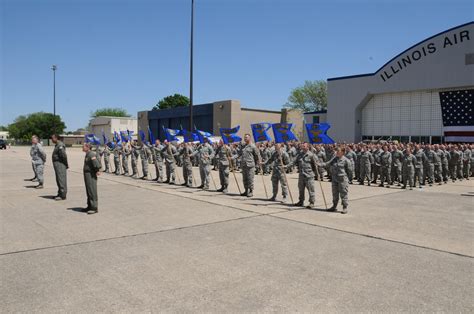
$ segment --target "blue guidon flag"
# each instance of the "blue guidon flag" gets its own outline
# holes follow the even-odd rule
[[[313,144],[333,144],[335,143],[327,134],[328,129],[330,128],[330,124],[326,123],[309,123],[305,125],[310,143]]]
[[[282,143],[294,140],[298,140],[295,134],[291,131],[293,124],[291,123],[274,123],[276,124],[272,124],[272,127],[276,143]]]
[[[473,105],[474,97],[474,89],[467,89],[461,90],[440,92],[439,95],[441,104],[444,136],[446,142],[474,142],[474,103]]]
[[[181,134],[183,137],[184,142],[188,143],[189,142],[194,142],[199,141],[199,138],[197,134],[187,130],[183,129],[182,131],[181,129]]]
[[[101,144],[99,138],[93,134],[86,134],[85,137],[85,141],[86,143],[90,143],[95,145],[99,145]]]
[[[219,129],[221,134],[222,139],[225,144],[240,142],[242,139],[241,137],[237,135],[238,131],[239,133],[240,125],[233,128],[221,128]]]
[[[271,137],[269,136],[267,132],[272,126],[270,123],[257,123],[255,124],[251,124],[251,127],[255,143],[256,142],[271,141]]]
[[[175,136],[178,136],[180,134],[180,130],[175,129],[171,129],[163,127],[163,129],[165,132],[165,136],[168,142],[177,141],[178,141],[178,138]]]
[[[196,129],[195,132],[198,137],[198,139],[200,142],[201,143],[205,143],[206,138],[208,142],[211,143],[212,143],[212,138],[211,140],[212,135],[211,133],[204,131]]]

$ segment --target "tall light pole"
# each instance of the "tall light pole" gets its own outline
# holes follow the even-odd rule
[[[55,125],[56,115],[56,97],[55,78],[55,73],[57,69],[57,65],[52,64],[51,68],[53,72],[53,119],[52,132],[53,134],[56,133]],[[49,140],[48,138],[48,142],[49,144]]]
[[[193,127],[193,46],[194,16],[194,0],[191,0],[191,31],[190,52],[190,95],[189,116],[189,129],[192,133]]]

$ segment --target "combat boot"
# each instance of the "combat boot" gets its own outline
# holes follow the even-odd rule
[[[336,211],[337,205],[338,204],[333,204],[333,206],[326,210],[329,212],[333,212]]]
[[[308,209],[313,209],[314,207],[314,203],[310,203],[305,207]]]
[[[224,187],[222,191],[223,193],[227,193],[228,192],[227,185],[224,185]]]
[[[304,202],[302,201],[300,201],[296,203],[295,202],[294,206],[303,206],[304,204]]]
[[[247,197],[252,197],[253,195],[253,190],[249,189],[248,194],[247,192]]]
[[[272,196],[272,197],[267,200],[269,201],[276,201],[276,196]]]
[[[222,187],[215,191],[219,192],[223,192],[224,188],[224,186],[225,185],[221,186]]]
[[[248,192],[247,188],[243,193],[239,194],[242,196],[247,196]]]
[[[343,206],[343,210],[342,210],[341,214],[347,214],[348,210],[347,211],[347,206]]]

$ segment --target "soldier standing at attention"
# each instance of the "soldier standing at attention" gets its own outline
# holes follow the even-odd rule
[[[100,170],[101,166],[95,152],[92,151],[90,143],[85,143],[83,146],[83,151],[85,154],[84,165],[83,169],[87,198],[87,206],[86,210],[88,214],[94,214],[98,212],[98,203],[97,182],[97,178],[100,174]]]
[[[379,155],[380,161],[380,182],[379,186],[383,188],[386,181],[388,183],[387,187],[388,187],[392,184],[391,179],[391,174],[392,156],[391,152],[388,149],[388,145],[383,145],[383,150],[381,154]]]
[[[216,191],[220,192],[227,193],[228,189],[229,181],[229,170],[230,164],[229,160],[232,161],[231,157],[230,150],[227,145],[224,144],[222,140],[220,140],[218,146],[216,150],[216,154],[218,163],[219,178],[220,180],[221,188]]]
[[[401,186],[402,182],[402,164],[404,156],[402,151],[401,151],[397,145],[393,145],[392,148],[392,182],[396,181],[398,184],[398,186]]]
[[[39,143],[39,139],[36,135],[32,135],[32,146],[30,150],[30,156],[31,156],[35,174],[39,184],[34,188],[38,189],[42,189],[44,184],[44,164],[46,161],[46,155],[43,149],[41,144]]]
[[[137,162],[140,155],[140,152],[141,150],[135,142],[130,141],[131,149],[131,155],[130,153],[131,159],[132,175],[130,175],[134,178],[138,178],[138,171]]]
[[[309,204],[306,208],[311,209],[314,207],[315,199],[315,195],[314,182],[315,174],[317,170],[317,165],[318,161],[316,155],[309,151],[309,143],[302,143],[300,153],[297,157],[296,162],[298,166],[299,173],[298,178],[299,202],[294,205],[297,206],[303,206],[305,198],[305,190],[308,189],[309,195]]]
[[[434,156],[435,162],[434,167],[434,171],[435,181],[440,185],[442,185],[442,179],[443,181],[442,174],[442,160],[444,157],[444,153],[443,151],[439,149],[439,144],[434,144],[436,145],[433,145],[434,150],[433,151],[435,155]]]
[[[182,143],[182,146],[179,152],[182,158],[183,164],[182,166],[183,172],[184,183],[182,185],[184,186],[191,187],[193,186],[192,165],[193,149],[191,145],[191,143]]]
[[[441,145],[440,148],[441,153],[442,151],[442,156],[440,153],[441,159],[441,163],[442,171],[441,169],[443,181],[446,185],[447,184],[449,176],[449,164],[450,154],[449,152],[444,145]]]
[[[207,138],[204,138],[204,142],[199,147],[196,154],[198,154],[199,166],[201,181],[201,185],[197,188],[201,188],[205,190],[209,190],[210,173],[212,160],[214,156],[214,151],[212,147],[209,143]]]
[[[109,146],[112,143],[107,143],[104,145],[103,154],[104,156],[105,172],[110,173],[110,158],[111,150]]]
[[[161,151],[165,162],[166,169],[167,179],[164,183],[168,183],[172,185],[176,184],[175,183],[175,170],[176,166],[175,157],[178,153],[176,147],[169,142],[165,140],[164,144],[165,144]]]
[[[250,134],[245,134],[244,139],[244,143],[240,150],[241,162],[242,174],[244,190],[246,190],[240,195],[242,196],[253,197],[254,181],[255,169],[256,165],[259,161],[259,152],[255,145],[251,142],[251,138]]]
[[[416,179],[419,183],[419,188],[422,188],[422,185],[424,185],[424,165],[426,161],[426,156],[424,152],[421,148],[420,144],[417,144],[416,147],[415,152],[414,154],[416,158],[415,169],[415,185],[416,183]]]
[[[415,185],[415,179],[414,181],[415,173],[416,157],[412,154],[410,145],[405,149],[405,153],[403,157],[402,165],[403,179],[403,184],[402,189],[406,189],[407,184],[407,180],[408,181],[410,188],[411,191]]]
[[[349,184],[353,184],[354,171],[356,163],[356,160],[357,156],[350,145],[348,145],[346,149],[347,151],[345,156],[351,163],[351,167],[348,173],[347,173],[349,181]]]
[[[348,205],[348,196],[349,182],[348,173],[351,169],[352,165],[350,160],[344,156],[345,154],[345,149],[341,147],[337,147],[335,151],[335,157],[326,163],[322,163],[325,165],[331,167],[331,180],[333,200],[333,206],[327,211],[335,211],[337,207],[340,197],[343,207],[342,214],[346,214]]]
[[[122,149],[120,144],[115,142],[113,150],[114,160],[115,171],[115,175],[120,175],[121,172],[120,157]]]
[[[129,143],[123,143],[122,146],[122,167],[124,172],[123,175],[128,176],[129,174],[129,168],[128,161],[131,154],[131,150],[128,144]]]
[[[464,144],[463,157],[463,177],[467,180],[469,180],[471,163],[472,156],[472,152],[469,147],[470,146],[466,144],[465,146]]]
[[[268,164],[273,164],[272,177],[271,175],[272,187],[272,196],[268,201],[275,201],[278,193],[278,184],[281,183],[283,201],[281,202],[286,203],[287,198],[288,194],[288,187],[285,176],[286,166],[290,164],[290,158],[287,152],[282,148],[280,143],[275,143],[275,149],[271,155],[265,163]]]
[[[321,146],[317,146],[316,149],[316,155],[319,161],[323,162],[326,161],[326,155],[324,150]],[[321,166],[318,166],[318,171],[316,177],[316,179],[320,181],[324,181],[324,179],[325,167]]]
[[[373,162],[373,158],[372,154],[368,150],[367,145],[366,147],[365,145],[361,147],[360,160],[360,173],[359,184],[362,185],[364,184],[364,180],[367,179],[369,187],[371,184],[371,166]]]
[[[373,152],[373,167],[372,171],[373,179],[372,183],[377,183],[377,180],[378,178],[381,174],[381,155],[383,154],[383,150],[381,149],[380,144],[376,144],[376,145]]]
[[[164,181],[163,180],[163,160],[162,151],[163,147],[160,143],[160,142],[159,138],[155,140],[155,144],[153,147],[153,158],[155,165],[156,174],[156,178],[155,181],[160,182]]]
[[[52,160],[56,178],[56,182],[58,187],[58,192],[54,200],[65,200],[67,193],[67,177],[68,161],[66,152],[66,148],[63,142],[59,141],[58,135],[53,134],[51,138],[55,146],[52,155]]]

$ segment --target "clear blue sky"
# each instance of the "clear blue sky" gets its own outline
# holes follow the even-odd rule
[[[151,109],[162,97],[175,93],[189,94],[189,50],[190,0],[1,0],[1,59],[1,114],[0,125],[11,123],[16,116],[37,111],[53,111],[51,64],[57,64],[57,113],[62,116],[69,131],[87,125],[90,112],[98,108],[108,106],[125,108],[136,117],[137,111]],[[473,2],[456,0],[396,1],[373,0],[369,1],[265,0],[195,0],[195,104],[227,99],[239,99],[244,107],[279,109],[285,103],[291,89],[308,80],[373,72],[395,55],[412,45],[434,34],[474,19]]]

